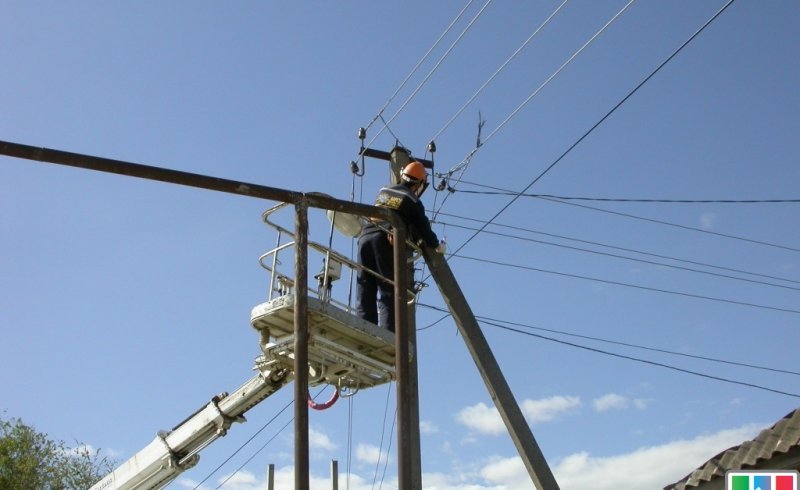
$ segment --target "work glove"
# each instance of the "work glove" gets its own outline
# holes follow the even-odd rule
[[[445,241],[441,241],[437,246],[435,249],[436,252],[441,254],[445,254],[446,250],[446,245]]]

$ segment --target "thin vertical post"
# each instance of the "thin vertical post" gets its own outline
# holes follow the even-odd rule
[[[332,490],[338,490],[338,461],[336,460],[332,460],[331,463],[331,470],[332,486]]]
[[[308,425],[309,419],[307,399],[308,395],[308,340],[309,336],[308,313],[308,204],[305,199],[299,199],[295,204],[296,215],[295,220],[295,298],[294,321],[295,332],[294,347],[295,403],[294,411],[295,419],[295,490],[309,490],[309,440]]]
[[[274,476],[275,468],[274,464],[269,464],[268,466],[267,477],[267,489],[270,490],[274,490]]]

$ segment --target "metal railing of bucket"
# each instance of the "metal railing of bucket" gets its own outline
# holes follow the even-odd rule
[[[342,277],[342,267],[349,269],[351,275],[360,270],[372,275],[378,279],[394,285],[393,281],[366,267],[327,246],[309,239],[308,244],[309,251],[313,251],[321,255],[323,266],[321,271],[313,277],[318,281],[316,290],[309,288],[309,293],[322,301],[333,304],[349,313],[353,313],[354,307],[349,300],[345,301],[334,298],[332,294],[332,287],[334,282]],[[261,267],[270,272],[269,288],[267,300],[271,301],[276,295],[281,296],[291,293],[295,284],[292,275],[280,272],[281,263],[279,256],[284,252],[293,252],[295,244],[295,233],[269,218],[279,210],[290,205],[289,203],[281,203],[262,212],[262,221],[278,232],[275,247],[261,255],[258,260]],[[422,254],[415,245],[407,242],[414,252],[409,261],[417,260]],[[416,298],[416,291],[413,287],[407,290],[408,298],[408,304],[413,304]],[[290,264],[290,269],[293,270],[294,264]],[[290,240],[282,243],[284,239]]]

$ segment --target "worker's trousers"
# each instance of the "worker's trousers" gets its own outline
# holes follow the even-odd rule
[[[383,231],[378,230],[362,235],[358,238],[358,263],[378,273],[380,278],[360,268],[356,280],[356,314],[361,318],[394,332],[394,287],[389,281],[394,281],[394,258],[391,244]]]
[[[357,275],[357,285],[356,312],[359,317],[394,332],[395,328],[394,313],[394,287],[391,282],[394,278],[393,248],[389,242],[385,232],[378,230],[360,235],[358,243],[358,263],[383,277],[377,277],[373,274],[360,268]]]

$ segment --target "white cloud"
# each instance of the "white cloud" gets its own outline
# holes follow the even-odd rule
[[[682,478],[719,452],[753,437],[763,426],[751,424],[742,427],[699,436],[689,440],[679,440],[656,446],[644,447],[625,454],[606,456],[594,456],[584,451],[570,455],[550,466],[561,490],[639,490],[645,488],[661,488]],[[424,488],[431,490],[528,490],[533,486],[519,456],[510,458],[494,457],[484,464],[463,464],[448,473],[423,473]],[[233,490],[262,490],[266,487],[265,476],[258,477],[245,470],[229,480],[223,488]],[[294,488],[294,469],[289,465],[275,471],[275,488]],[[349,490],[371,490],[374,475],[361,475],[351,473]],[[372,458],[371,463],[377,462],[378,448],[361,443],[356,450],[361,461]],[[330,476],[317,474],[310,477],[310,489],[319,490],[330,488]],[[188,478],[182,478],[177,483],[180,488],[194,489],[197,483]],[[396,476],[382,482],[386,488],[397,488]],[[339,486],[343,489],[347,478],[340,465]],[[220,477],[216,483],[201,487],[201,490],[210,490],[225,479]],[[467,469],[471,465],[475,470]]]
[[[310,427],[309,430],[309,445],[310,449],[327,450],[332,450],[337,447],[330,439],[326,434],[322,432]]]
[[[387,457],[387,453],[385,451],[381,451],[378,447],[368,444],[363,443],[359,443],[356,449],[356,458],[358,461],[370,464],[376,464],[380,461],[385,461]]]
[[[581,404],[580,398],[573,396],[553,396],[553,397],[537,400],[524,400],[521,405],[522,410],[526,417],[533,422],[544,422],[553,420],[559,416],[560,414],[578,406]]]
[[[466,407],[457,413],[456,418],[458,422],[480,433],[495,435],[503,433],[506,429],[498,412],[494,407],[490,407],[480,401],[478,404]]]
[[[424,421],[420,421],[420,432],[423,434],[433,434],[439,432],[439,428],[432,422],[422,420]]]
[[[449,455],[453,454],[452,444],[448,441],[445,441],[441,446],[440,450],[445,454]]]
[[[565,458],[551,468],[562,490],[579,490],[589,488],[596,490],[638,490],[644,488],[661,488],[682,478],[719,452],[753,437],[762,426],[752,424],[735,429],[724,430],[714,434],[699,436],[690,440],[678,440],[658,446],[640,448],[630,453],[612,456],[593,456],[586,452],[575,453]],[[530,479],[520,459],[515,457],[495,460],[483,467],[480,474],[490,483],[503,483],[506,490],[518,490],[530,488]]]
[[[223,487],[227,490],[249,490],[255,487],[258,483],[256,476],[252,473],[247,471],[241,471],[232,475],[228,475],[224,478],[219,480],[219,483],[226,481]]]
[[[604,412],[613,409],[619,409],[619,410],[628,408],[630,400],[626,397],[614,393],[610,393],[595,399],[592,403],[596,412]]]
[[[643,399],[633,399],[614,393],[609,393],[593,400],[592,403],[594,410],[598,412],[604,412],[610,410],[623,410],[628,409],[631,405],[640,410],[645,410],[652,401],[653,400]]]
[[[228,474],[217,478],[216,484],[208,482],[209,487],[203,486],[198,487],[201,490],[208,490],[224,483],[225,490],[252,490],[260,487],[258,480],[254,474],[248,471],[244,470],[232,474]],[[197,488],[198,482],[189,478],[181,478],[176,482],[181,488],[192,489]]]
[[[475,405],[466,407],[459,411],[455,418],[458,422],[482,434],[494,435],[505,434],[507,430],[496,408],[480,402]],[[569,396],[554,396],[549,398],[534,400],[526,399],[521,404],[521,409],[526,418],[532,422],[545,422],[554,420],[562,413],[579,406],[581,402],[579,397]]]
[[[262,490],[267,488],[266,474],[262,477],[256,477],[252,472],[242,471],[229,478],[222,488],[226,490]],[[288,488],[295,488],[294,479],[294,468],[290,466],[275,469],[274,478],[275,488],[283,489]],[[352,472],[349,476],[349,490],[373,490],[373,475],[369,475],[369,479]],[[309,480],[311,490],[326,490],[331,488],[331,475],[319,475],[310,475]],[[181,488],[188,489],[197,488],[197,482],[188,478],[182,478],[175,483]],[[339,473],[339,488],[348,488],[348,478],[340,464]],[[212,490],[228,478],[228,476],[218,478],[216,482],[200,486],[198,490]],[[383,483],[383,487],[397,488],[396,478],[387,478]]]
[[[469,481],[475,479],[474,475],[461,474],[457,475],[440,473],[425,473],[423,476],[423,487],[427,490],[504,490],[507,488],[503,485],[493,486],[487,486]]]
[[[470,434],[460,439],[460,444],[463,446],[475,444],[479,443],[478,442],[478,440],[474,435]]]
[[[496,458],[491,462],[483,467],[480,472],[482,477],[488,482],[493,483],[507,483],[524,481],[530,486],[530,478],[522,463],[521,459],[516,456],[511,458]]]

